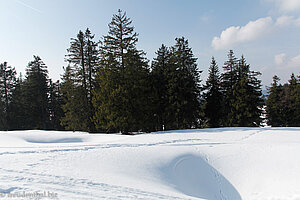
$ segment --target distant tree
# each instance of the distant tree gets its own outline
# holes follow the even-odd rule
[[[90,30],[86,29],[85,33],[80,30],[76,38],[71,38],[70,47],[66,56],[66,60],[69,64],[65,71],[64,77],[64,81],[62,84],[62,89],[66,94],[64,104],[63,106],[65,114],[61,121],[62,125],[66,126],[67,129],[72,130],[77,130],[93,132],[95,129],[94,125],[91,120],[94,113],[92,102],[93,95],[92,91],[95,86],[95,81],[96,73],[99,63],[99,52],[97,48],[98,44],[94,40],[94,35],[92,35]],[[69,88],[73,88],[69,91],[65,91],[69,89]],[[78,108],[74,105],[79,104]],[[70,84],[74,84],[71,87]]]
[[[150,125],[152,121],[146,119],[151,118],[151,106],[150,95],[148,62],[144,56],[144,52],[136,48],[137,39],[138,34],[134,32],[134,27],[131,25],[132,21],[126,15],[126,13],[119,10],[117,14],[113,15],[112,21],[109,25],[109,31],[101,43],[100,51],[101,60],[97,78],[97,86],[94,92],[93,104],[95,109],[94,122],[97,128],[109,132],[119,131],[126,134],[126,133],[138,131],[148,131],[152,129]]]
[[[296,84],[297,85],[293,86],[292,95],[294,99],[294,107],[295,109],[293,123],[290,125],[299,127],[300,125],[300,75],[298,75],[296,80]]]
[[[283,122],[283,120],[282,116],[283,110],[281,106],[281,97],[283,89],[283,86],[279,83],[280,79],[279,77],[275,75],[273,78],[273,84],[272,82],[271,87],[268,88],[268,98],[266,102],[266,109],[267,113],[268,125],[275,126],[282,126]]]
[[[7,65],[7,62],[5,62],[0,64],[0,95],[1,93],[0,100],[0,130],[8,130],[9,128],[8,122],[9,122],[8,114],[9,110],[9,104],[11,103],[12,99],[12,94],[14,89],[16,85],[16,72],[15,68],[12,67]]]
[[[204,110],[205,116],[207,120],[207,126],[209,127],[213,127],[213,128],[222,126],[223,106],[223,95],[221,85],[221,76],[219,70],[219,69],[215,60],[213,56],[212,59],[211,64],[209,70],[209,75],[205,85],[204,88],[206,91],[204,94]]]

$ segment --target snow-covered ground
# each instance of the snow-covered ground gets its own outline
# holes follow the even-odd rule
[[[18,195],[32,195],[37,192],[59,199],[216,199],[238,200],[243,199],[300,199],[300,128],[224,128],[222,129],[212,129],[173,131],[131,136],[64,132],[38,131],[28,131],[0,132],[0,199],[8,199]]]

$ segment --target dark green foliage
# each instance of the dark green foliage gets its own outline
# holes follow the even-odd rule
[[[26,78],[23,84],[23,93],[24,111],[27,123],[25,129],[44,129],[44,130],[48,128],[49,118],[49,106],[48,102],[49,86],[48,73],[47,66],[43,62],[38,56],[34,56],[34,60],[29,63],[26,69]]]
[[[162,45],[158,50],[156,53],[157,57],[153,59],[152,65],[151,78],[150,76],[152,88],[153,108],[154,115],[155,119],[155,130],[164,130],[167,122],[168,121],[167,116],[167,107],[169,99],[169,94],[167,89],[168,79],[167,77],[170,70],[171,65],[170,64],[170,60],[171,54],[169,48],[168,48],[164,45]]]
[[[69,130],[83,130],[91,132],[95,131],[95,128],[91,119],[94,114],[94,110],[92,104],[93,93],[92,92],[95,86],[95,81],[96,73],[99,62],[99,53],[97,47],[97,43],[93,41],[94,37],[88,28],[85,32],[79,31],[77,37],[71,39],[70,47],[68,50],[68,54],[66,57],[66,61],[70,64],[65,70],[62,86],[62,90],[65,95],[63,108],[65,115],[62,119],[61,124]]]
[[[234,111],[233,105],[234,103],[233,87],[237,82],[237,70],[238,62],[232,50],[230,50],[228,54],[228,59],[224,64],[223,68],[224,72],[222,75],[222,89],[224,97],[224,101],[223,120],[224,126],[233,126],[233,121],[234,115],[233,117]]]
[[[148,61],[144,57],[144,52],[136,49],[135,45],[138,39],[130,20],[126,15],[126,14],[119,10],[117,14],[113,16],[112,21],[109,25],[109,31],[107,36],[104,36],[104,39],[101,45],[101,58],[100,69],[97,78],[97,88],[95,89],[93,103],[95,109],[94,122],[97,128],[105,130],[107,132],[112,132],[119,131],[126,134],[126,133],[139,131],[149,131],[151,128],[151,120],[147,120],[151,117],[150,90],[148,81],[149,77]]]
[[[261,81],[257,78],[260,74],[259,72],[255,72],[250,70],[250,66],[246,62],[245,58],[242,56],[240,60],[236,59],[232,50],[229,51],[228,57],[228,61],[223,65],[224,72],[222,75],[222,86],[224,97],[224,101],[223,118],[224,126],[232,127],[233,126],[239,126],[243,127],[248,126],[260,126],[263,102],[261,90]]]
[[[300,126],[300,87],[299,76],[298,80],[293,73],[288,83],[283,85],[279,84],[280,79],[276,76],[273,77],[273,81],[272,85],[268,89],[269,94],[266,103],[267,109],[266,107],[267,114],[268,124],[275,127],[282,126]]]
[[[234,126],[249,127],[255,126],[259,126],[262,120],[261,118],[263,102],[261,90],[261,81],[257,77],[262,74],[258,72],[250,71],[250,66],[246,62],[245,58],[242,56],[238,64],[237,78],[238,82],[233,86],[233,97],[234,101],[233,112],[232,116],[234,117],[232,123]]]
[[[67,130],[71,130],[75,131],[76,130],[85,131],[89,130],[89,110],[87,109],[88,105],[88,100],[86,97],[86,92],[82,85],[76,85],[77,81],[73,71],[70,66],[65,68],[65,72],[62,79],[62,86],[63,102],[62,108],[64,112],[64,116],[61,120],[61,125],[64,126]]]
[[[50,80],[49,89],[49,110],[50,120],[48,126],[49,129],[58,130],[62,130],[64,129],[61,125],[60,123],[61,119],[64,115],[64,113],[62,109],[63,99],[61,91],[61,83],[58,81],[54,83]]]
[[[282,115],[283,111],[281,105],[281,97],[283,89],[283,86],[278,82],[280,81],[279,77],[275,75],[273,78],[273,84],[272,82],[271,87],[268,88],[268,92],[269,94],[266,103],[267,108],[266,109],[267,113],[268,125],[275,126],[281,126],[283,123]]]
[[[12,96],[12,100],[9,106],[9,111],[8,115],[9,121],[9,129],[12,130],[23,130],[28,129],[28,124],[27,126],[28,121],[28,117],[29,117],[25,111],[28,109],[25,107],[24,86],[24,82],[22,79],[22,75],[20,75],[20,76],[17,80],[16,85],[13,91]]]
[[[205,116],[207,120],[207,126],[213,128],[222,126],[223,104],[223,96],[221,88],[221,76],[216,62],[213,56],[212,59],[211,64],[209,70],[209,75],[204,88],[206,91],[204,95],[204,99],[205,101],[204,106],[204,110]]]
[[[166,108],[166,129],[177,129],[194,128],[199,126],[200,108],[200,72],[197,68],[196,60],[198,60],[194,56],[191,49],[188,44],[188,40],[186,40],[182,37],[183,38],[176,38],[176,43],[171,49],[171,55],[169,63],[170,65],[166,76],[167,80],[168,104]]]
[[[8,126],[9,119],[8,115],[9,111],[9,106],[12,100],[12,94],[16,84],[16,73],[15,68],[11,68],[13,67],[7,65],[7,62],[5,62],[0,64],[0,95],[1,93],[0,100],[0,130],[8,130],[9,128],[9,124]]]

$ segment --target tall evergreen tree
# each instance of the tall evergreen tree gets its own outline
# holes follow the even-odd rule
[[[8,122],[9,120],[8,116],[9,108],[9,104],[11,103],[12,99],[12,93],[15,87],[16,83],[16,72],[15,68],[12,67],[7,65],[7,62],[5,62],[0,64],[0,95],[1,93],[0,100],[0,130],[8,130],[9,128]]]
[[[295,109],[293,123],[292,122],[291,126],[295,126],[299,127],[300,125],[300,74],[296,79],[296,85],[293,89],[292,91],[292,95],[294,99],[294,107]]]
[[[80,30],[76,38],[71,38],[70,47],[66,56],[66,60],[69,64],[65,71],[64,77],[64,81],[62,84],[62,89],[66,94],[64,103],[63,107],[65,115],[62,119],[62,125],[66,126],[66,128],[70,130],[95,131],[95,128],[93,124],[91,119],[94,113],[92,103],[93,94],[92,91],[95,85],[95,79],[97,68],[99,60],[99,52],[97,48],[97,43],[93,41],[94,37],[89,29],[86,29],[85,33]],[[71,87],[72,89],[69,91],[65,91]],[[72,87],[69,85],[73,83]]]
[[[280,79],[279,77],[275,75],[273,78],[273,83],[270,85],[272,86],[268,88],[268,98],[266,102],[266,109],[267,113],[268,125],[275,126],[282,126],[283,122],[282,114],[283,112],[281,105],[281,95],[283,90],[283,86],[279,83]]]
[[[64,115],[62,108],[63,100],[61,90],[61,84],[59,81],[55,82],[52,82],[50,79],[49,88],[49,111],[50,119],[48,127],[49,129],[58,130],[64,130],[60,123],[62,118]]]
[[[26,79],[23,86],[23,94],[25,110],[24,109],[26,119],[23,119],[27,122],[25,128],[28,129],[45,129],[49,128],[47,126],[49,122],[49,106],[48,102],[49,102],[48,96],[49,92],[49,83],[47,66],[44,63],[39,56],[34,56],[34,60],[29,63],[26,69]]]
[[[234,101],[232,113],[233,118],[232,123],[235,126],[240,126],[244,127],[246,126],[250,127],[255,126],[259,126],[262,120],[261,117],[263,102],[261,90],[261,81],[257,78],[262,73],[250,71],[250,65],[246,63],[246,59],[242,56],[238,63],[237,76],[237,83],[233,87],[233,99]]]
[[[167,75],[168,82],[167,85],[167,89],[169,94],[168,99],[168,104],[166,113],[167,119],[166,125],[166,129],[180,129],[197,127],[199,126],[200,112],[200,72],[197,68],[197,58],[194,57],[192,50],[189,46],[188,42],[189,41],[182,37],[183,38],[176,38],[176,43],[171,49],[170,65],[171,65],[170,69]]]
[[[205,100],[204,107],[205,116],[207,120],[207,123],[208,127],[218,127],[222,126],[222,118],[223,112],[222,114],[223,108],[223,96],[221,88],[221,76],[219,70],[219,69],[215,60],[213,56],[212,59],[211,64],[209,70],[209,75],[204,88],[206,91],[204,95]]]
[[[94,122],[97,128],[110,132],[118,131],[125,133],[139,131],[148,131],[152,128],[147,119],[151,117],[150,110],[150,90],[148,84],[149,71],[147,61],[144,56],[144,52],[136,49],[136,44],[138,40],[137,36],[138,34],[134,32],[134,27],[131,25],[132,21],[126,15],[126,13],[119,10],[117,14],[113,15],[111,23],[109,25],[109,31],[107,37],[105,35],[100,47],[101,56],[100,69],[97,78],[97,87],[94,93],[93,103],[95,110]]]
[[[233,91],[233,87],[237,82],[237,77],[238,61],[234,54],[233,50],[230,50],[227,56],[228,56],[228,60],[224,63],[223,69],[224,73],[222,73],[222,89],[224,97],[224,103],[223,118],[224,126],[233,126],[233,118],[232,114],[234,113],[233,109],[234,99]]]
[[[167,78],[169,70],[170,70],[170,50],[164,45],[162,45],[155,54],[158,55],[154,59],[152,63],[151,78],[151,82],[153,94],[152,93],[153,99],[153,110],[155,118],[155,129],[158,130],[164,130],[167,121],[166,110],[168,103],[169,99],[169,95],[167,89],[168,78]]]
[[[10,131],[11,130],[22,130],[27,129],[28,126],[26,126],[28,118],[26,110],[29,110],[25,108],[24,88],[24,82],[22,77],[22,73],[17,79],[16,84],[16,85],[12,93],[12,100],[9,106],[9,110],[8,115],[9,120],[8,122]]]

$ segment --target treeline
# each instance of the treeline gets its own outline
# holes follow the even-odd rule
[[[3,62],[0,66],[0,88],[1,92],[0,111],[0,130],[22,130],[31,129],[84,131],[93,132],[121,132],[125,134],[138,131],[145,132],[176,129],[182,129],[212,127],[259,126],[263,120],[264,100],[261,89],[260,73],[252,71],[243,56],[238,60],[232,51],[228,51],[228,58],[223,67],[223,73],[221,73],[214,58],[212,58],[208,80],[202,84],[200,76],[202,72],[198,69],[197,61],[188,42],[185,38],[176,38],[174,46],[168,47],[163,45],[157,50],[156,55],[150,65],[145,52],[137,49],[138,35],[135,31],[131,20],[120,10],[112,18],[107,35],[103,36],[100,42],[96,42],[90,30],[80,31],[76,37],[71,39],[70,46],[67,50],[66,61],[68,65],[64,69],[62,81],[53,83],[48,76],[47,67],[38,55],[27,65],[25,78],[17,77],[15,69]],[[297,90],[284,89],[292,87],[276,85],[277,89],[284,92],[279,92],[283,102],[288,101],[282,97],[292,93],[298,96],[292,101],[291,105],[299,105],[299,78],[294,80]],[[271,109],[272,101],[274,86],[272,85],[267,103],[267,114],[270,124],[276,126],[289,126],[293,124],[280,123],[275,124]],[[299,109],[291,114],[299,119]]]

